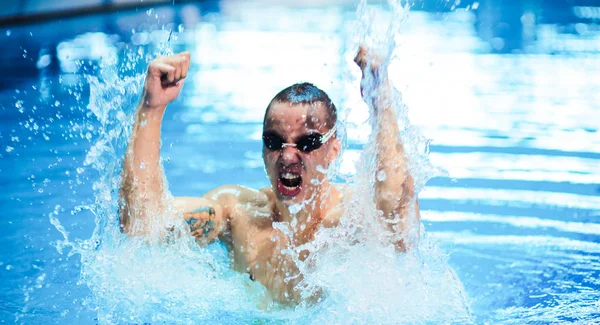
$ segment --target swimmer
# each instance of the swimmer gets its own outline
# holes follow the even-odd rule
[[[160,163],[160,142],[162,118],[168,104],[178,97],[190,69],[190,53],[184,52],[175,55],[160,57],[149,63],[142,99],[137,109],[131,137],[125,156],[120,193],[120,219],[122,231],[131,236],[150,236],[156,226],[150,216],[163,212],[174,206],[180,213],[173,213],[173,218],[183,218],[189,227],[189,235],[194,236],[198,244],[205,245],[218,239],[228,245],[234,270],[249,273],[250,278],[264,285],[275,302],[294,305],[301,302],[301,291],[296,285],[303,279],[292,256],[281,252],[289,247],[296,247],[313,240],[316,232],[323,227],[335,227],[343,213],[343,198],[351,195],[345,187],[331,183],[324,172],[340,153],[342,144],[336,133],[337,114],[336,107],[325,92],[309,83],[294,84],[278,93],[267,106],[263,124],[263,159],[270,183],[269,187],[257,190],[235,185],[226,185],[213,189],[201,197],[175,197],[172,203],[164,200],[165,178]],[[418,204],[415,198],[413,179],[408,171],[403,146],[400,141],[396,115],[390,100],[392,88],[384,71],[380,71],[378,57],[361,45],[354,60],[362,71],[361,93],[376,115],[380,125],[376,128],[377,170],[386,176],[375,182],[375,195],[373,199],[380,213],[382,225],[390,232],[399,235],[392,242],[399,251],[405,251],[410,245],[406,240],[410,211],[414,211],[419,219]],[[288,222],[290,232],[283,233],[279,227],[273,227],[275,222]],[[305,261],[309,253],[303,250],[295,257]],[[295,211],[299,203],[303,209]]]

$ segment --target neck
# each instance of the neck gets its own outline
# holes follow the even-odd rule
[[[324,181],[320,186],[315,189],[314,197],[301,204],[302,208],[298,212],[294,214],[290,212],[290,207],[278,201],[276,204],[279,216],[279,221],[289,223],[294,236],[294,242],[299,245],[311,240],[319,225],[331,206],[331,187],[328,181]]]

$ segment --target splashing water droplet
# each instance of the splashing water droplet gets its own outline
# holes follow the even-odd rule
[[[381,182],[382,181],[386,180],[386,175],[385,171],[381,170],[377,173],[376,177],[377,179],[377,180]]]
[[[21,100],[18,100],[15,104],[15,106],[21,114],[22,113],[24,112],[23,103],[25,103]]]
[[[60,105],[60,101],[56,100],[54,104],[55,107],[58,107]]]
[[[296,214],[302,210],[303,206],[303,204],[292,204],[294,205],[290,205],[288,209],[291,214]]]
[[[6,32],[6,36],[11,36],[11,30],[7,30]]]
[[[5,150],[7,150],[5,151],[9,153],[12,152],[14,149],[14,147],[8,146],[6,146]]]

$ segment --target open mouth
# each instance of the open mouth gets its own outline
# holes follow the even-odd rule
[[[284,196],[288,197],[292,197],[296,196],[301,192],[302,186],[302,179],[301,175],[297,173],[284,171],[280,175],[278,179],[277,186],[279,192]]]

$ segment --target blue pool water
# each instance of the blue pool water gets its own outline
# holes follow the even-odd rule
[[[339,315],[339,323],[402,323],[421,313],[434,322],[445,322],[437,315],[448,312],[447,322],[464,322],[451,316],[454,309],[435,302],[438,292],[409,295],[381,289],[380,304],[401,310],[414,297],[423,303],[409,305],[420,313],[379,311],[407,318],[383,319],[356,309],[350,298],[319,309],[252,313],[251,294],[232,284],[243,281],[223,267],[224,250],[216,244],[203,251],[166,253],[107,244],[104,224],[114,221],[111,181],[115,180],[124,145],[123,134],[109,134],[127,122],[139,93],[139,80],[120,81],[143,70],[147,59],[168,49],[191,51],[194,64],[180,99],[168,108],[163,127],[163,153],[169,188],[173,195],[200,195],[217,185],[235,183],[257,188],[268,185],[262,165],[260,135],[264,107],[277,91],[297,81],[311,81],[326,90],[346,114],[347,144],[339,169],[342,180],[354,173],[354,164],[367,137],[368,112],[362,108],[350,59],[354,38],[355,3],[311,8],[223,1],[216,3],[170,6],[1,29],[0,126],[0,181],[6,193],[0,199],[0,323],[135,323],[209,320],[213,323],[309,323]],[[398,57],[390,69],[395,84],[403,93],[411,121],[431,142],[430,160],[448,174],[431,179],[419,195],[427,239],[441,248],[420,251],[437,256],[407,261],[391,273],[418,279],[410,267],[422,262],[449,263],[462,283],[473,323],[600,323],[600,139],[600,8],[584,3],[541,5],[522,0],[514,6],[489,1],[449,6],[414,6],[398,37]],[[184,270],[198,270],[184,255],[214,266],[220,276],[202,288],[182,290],[177,281],[196,280]],[[351,276],[340,275],[355,292],[378,293],[377,282],[366,281],[374,290],[363,289]],[[445,278],[423,277],[442,288]],[[148,285],[164,281],[164,288]]]

